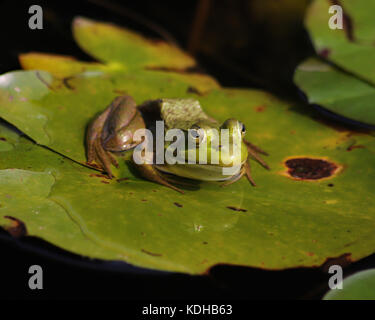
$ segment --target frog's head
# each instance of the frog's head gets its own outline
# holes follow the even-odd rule
[[[220,133],[223,130],[228,130],[228,143],[224,137],[224,140],[222,135],[220,138],[220,144],[221,148],[219,148],[220,157],[220,161],[219,165],[224,167],[227,166],[232,166],[238,164],[242,165],[247,159],[248,155],[247,146],[244,144],[243,139],[246,133],[245,125],[241,122],[235,119],[227,119],[220,127]],[[228,146],[229,150],[226,150],[226,146]]]
[[[248,157],[248,153],[247,148],[243,141],[245,133],[245,127],[240,121],[233,119],[226,120],[221,126],[209,119],[204,119],[193,124],[188,130],[184,130],[186,148],[178,153],[178,158],[186,161],[183,163],[163,166],[161,170],[180,176],[201,180],[225,180],[238,173],[241,167]],[[222,169],[234,167],[234,171],[226,171]]]

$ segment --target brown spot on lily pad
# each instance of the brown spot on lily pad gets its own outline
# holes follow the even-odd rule
[[[145,69],[148,70],[156,71],[171,72],[183,74],[204,74],[198,67],[194,66],[189,67],[185,68],[166,67],[153,66],[146,66]]]
[[[86,165],[93,168],[100,169],[102,168],[98,165],[94,163],[89,162],[85,162]]]
[[[14,237],[18,238],[21,237],[25,236],[27,234],[27,230],[25,224],[20,220],[16,218],[9,216],[4,216],[4,218],[8,219],[12,222],[11,223],[9,226],[5,227],[5,230]]]
[[[344,6],[344,9],[343,6],[341,2],[341,0],[330,0],[330,2],[334,5],[338,5],[343,8],[343,28],[347,39],[351,42],[355,42],[354,32],[354,28],[352,18],[348,13]]]
[[[305,157],[299,158],[291,158],[285,161],[285,166],[288,168],[287,175],[288,176],[298,180],[317,180],[331,177],[338,172],[341,167],[333,162],[329,161],[325,159],[317,159]]]
[[[324,58],[328,58],[331,53],[331,49],[327,48],[324,48],[320,50],[318,54],[322,57]]]
[[[183,208],[183,205],[177,202],[174,202],[174,205],[181,208],[182,206]]]
[[[352,254],[350,253],[345,253],[337,257],[331,257],[326,259],[326,260],[321,267],[321,268],[324,272],[328,272],[330,266],[335,265],[340,265],[341,267],[345,267],[349,265],[352,261]]]
[[[350,145],[346,150],[350,152],[351,151],[354,149],[363,149],[366,147],[362,145],[357,145],[354,143]]]
[[[144,249],[141,249],[142,252],[152,256],[158,257],[163,255],[162,254],[156,253],[151,252]]]
[[[255,109],[256,112],[261,113],[259,112],[264,112],[266,108],[266,106],[262,105],[258,106],[256,106]]]
[[[93,173],[88,176],[92,177],[95,177],[109,179],[108,176],[101,174],[93,174]]]
[[[316,255],[312,252],[306,252],[307,255],[310,256],[310,257]]]
[[[238,212],[247,212],[247,210],[242,208],[240,208],[233,206],[227,206],[227,208]]]

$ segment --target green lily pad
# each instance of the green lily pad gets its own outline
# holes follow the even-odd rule
[[[309,9],[306,16],[305,23],[317,52],[347,71],[357,76],[375,84],[375,67],[374,63],[375,49],[375,20],[373,16],[375,11],[375,4],[373,1],[361,0],[342,0],[338,3],[343,9],[344,14],[343,29],[330,29],[327,23],[333,14],[328,13],[329,7],[333,5],[332,1],[326,0],[314,0]]]
[[[0,163],[0,224],[7,229],[12,226],[16,220],[25,225],[27,235],[37,236],[47,240],[55,245],[69,250],[75,253],[85,255],[89,252],[91,256],[103,259],[117,259],[115,255],[107,248],[103,248],[88,238],[82,233],[78,224],[73,221],[62,206],[52,200],[49,196],[60,172],[65,172],[67,168],[75,168],[77,172],[86,170],[63,157],[37,146],[8,128],[0,124],[0,152],[1,156]],[[3,148],[6,144],[9,148]]]
[[[324,296],[324,300],[375,300],[375,269],[371,269],[355,273],[355,274],[344,279],[342,285],[342,289],[332,289]]]
[[[338,69],[322,61],[312,58],[299,65],[294,76],[294,81],[307,96],[308,102],[312,104],[317,104],[322,106],[328,110],[334,113],[359,122],[370,125],[375,125],[375,110],[374,106],[375,94],[375,87],[348,74],[338,70]]]
[[[212,266],[223,263],[273,269],[321,265],[328,258],[350,253],[353,261],[374,253],[375,200],[372,193],[375,183],[370,177],[374,174],[375,140],[374,135],[333,128],[319,121],[293,102],[282,101],[267,93],[255,90],[221,88],[212,78],[186,70],[192,63],[179,57],[169,66],[167,60],[157,56],[152,60],[154,42],[129,36],[130,32],[117,27],[80,18],[74,27],[83,29],[75,34],[82,48],[105,63],[83,63],[68,57],[40,54],[22,55],[21,60],[23,67],[40,70],[16,71],[0,76],[0,116],[31,137],[36,143],[20,138],[14,143],[1,149],[0,171],[9,176],[11,168],[41,174],[41,190],[34,190],[35,196],[29,207],[46,202],[67,215],[62,227],[65,231],[54,236],[32,228],[32,233],[65,249],[91,257],[123,260],[138,266],[197,274],[206,272]],[[253,162],[253,174],[258,186],[252,188],[245,178],[224,189],[216,183],[201,183],[198,190],[189,190],[183,195],[164,187],[142,179],[125,164],[121,169],[122,181],[109,180],[95,170],[81,166],[85,161],[84,135],[88,122],[116,96],[125,92],[132,95],[137,103],[162,97],[172,98],[193,97],[199,100],[206,113],[222,121],[228,118],[237,118],[244,122],[248,131],[248,139],[271,153],[267,160],[273,170],[267,171]],[[6,205],[13,208],[12,215],[25,223],[26,227],[34,221],[31,209],[17,213],[20,199],[6,204],[7,198],[0,198]],[[64,241],[69,229],[82,232],[80,236],[98,247],[85,246],[84,241],[75,247],[75,241]],[[126,58],[127,48],[133,48],[129,64]],[[47,225],[54,219],[52,215],[43,217]],[[8,186],[3,183],[1,193],[9,193]],[[114,35],[103,36],[102,28]],[[18,194],[27,193],[27,189],[21,187]],[[140,61],[135,61],[138,51]],[[11,179],[18,180],[16,173]]]
[[[374,65],[375,47],[374,38],[375,22],[373,15],[375,3],[363,0],[351,1],[342,0],[338,3],[343,9],[343,29],[330,29],[328,22],[334,15],[327,12],[333,3],[327,0],[314,0],[310,6],[305,19],[305,23],[317,52],[323,59],[309,59],[301,64],[297,69],[294,76],[294,80],[297,85],[306,95],[309,102],[319,105],[336,114],[371,126],[375,126],[375,109],[372,104],[375,94],[375,69]]]

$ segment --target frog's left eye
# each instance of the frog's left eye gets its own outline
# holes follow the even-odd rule
[[[205,138],[205,131],[197,126],[189,130],[190,137],[198,144],[203,142]]]

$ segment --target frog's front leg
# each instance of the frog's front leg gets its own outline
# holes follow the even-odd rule
[[[89,125],[86,136],[87,158],[89,164],[97,163],[108,175],[111,179],[113,177],[111,169],[111,164],[118,166],[117,162],[111,152],[119,152],[128,150],[134,147],[142,141],[133,141],[133,135],[136,130],[145,127],[143,119],[140,113],[136,108],[136,104],[132,97],[128,96],[122,96],[114,99],[112,103]]]

